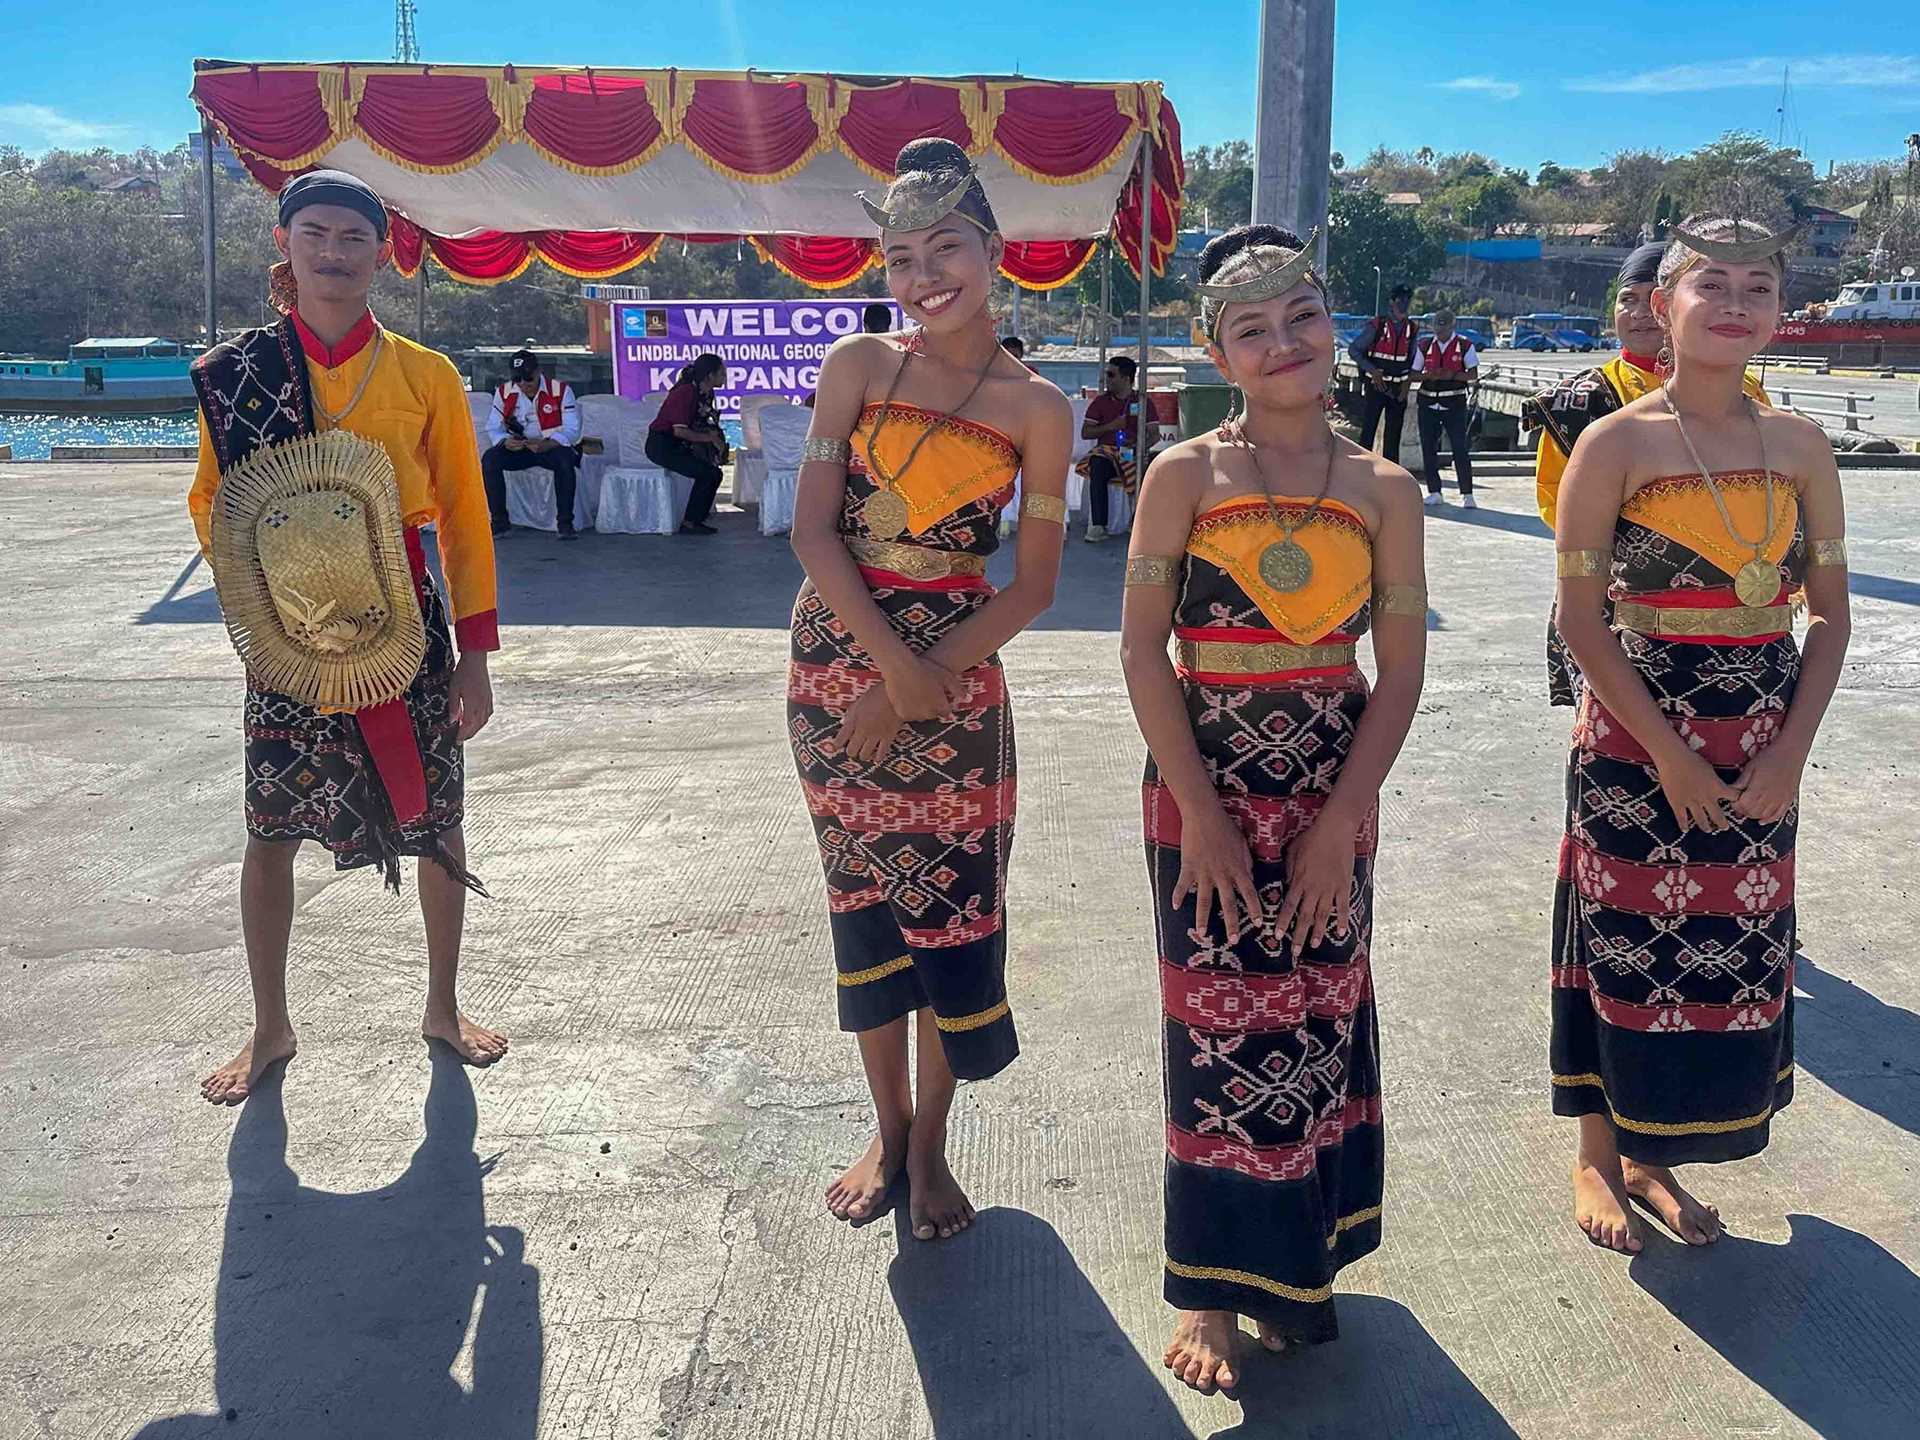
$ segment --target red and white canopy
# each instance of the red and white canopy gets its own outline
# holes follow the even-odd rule
[[[396,264],[411,275],[425,250],[458,279],[493,284],[520,274],[536,258],[571,275],[600,279],[647,260],[664,240],[748,242],[786,273],[821,289],[848,284],[876,262],[875,235],[853,192],[885,184],[901,145],[920,136],[944,135],[973,154],[1009,245],[1003,273],[1030,289],[1067,284],[1109,232],[1137,274],[1142,224],[1138,157],[1143,136],[1154,146],[1151,266],[1160,271],[1177,238],[1184,176],[1177,116],[1157,83],[1070,83],[1018,78],[902,78],[746,72],[333,64],[252,64],[198,60],[192,95],[202,114],[270,192],[307,168],[343,168],[373,185],[393,212]]]

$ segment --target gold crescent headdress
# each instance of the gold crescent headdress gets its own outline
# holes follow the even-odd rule
[[[1785,249],[1799,235],[1801,227],[1796,225],[1778,233],[1769,233],[1766,227],[1755,221],[1742,220],[1736,216],[1728,220],[1732,230],[1731,237],[1718,239],[1699,234],[1686,228],[1684,222],[1674,228],[1673,237],[1688,249],[1709,259],[1731,264],[1751,263],[1768,259]]]
[[[898,177],[876,203],[869,192],[858,192],[857,197],[868,216],[883,232],[908,232],[928,229],[955,211],[979,177],[970,161],[967,168],[949,188],[936,189],[940,177],[928,171],[909,171]],[[960,209],[960,216],[984,231],[988,228],[977,218]]]
[[[1210,335],[1215,333],[1225,305],[1232,303],[1253,303],[1276,298],[1310,276],[1320,230],[1316,225],[1297,252],[1272,244],[1253,245],[1228,259],[1212,281],[1194,285],[1195,293],[1210,303],[1211,317],[1206,328]],[[1247,271],[1251,272],[1238,279],[1220,279]]]

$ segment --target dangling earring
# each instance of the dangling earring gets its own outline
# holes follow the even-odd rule
[[[1224,442],[1232,441],[1235,437],[1234,431],[1241,412],[1241,392],[1237,385],[1232,388],[1228,411],[1216,431],[1217,438]]]

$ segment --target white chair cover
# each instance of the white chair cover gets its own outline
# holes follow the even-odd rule
[[[692,487],[689,481],[684,495],[676,494],[676,476],[656,468],[638,469],[615,466],[604,473],[597,529],[602,533],[641,534],[673,534],[677,529]]]
[[[587,525],[596,525],[605,473],[619,464],[618,441],[621,418],[635,402],[610,394],[579,396],[583,437],[599,440],[603,448],[602,454],[583,456],[580,464],[577,509],[585,512]]]
[[[791,531],[797,490],[798,470],[803,462],[805,441],[811,426],[812,412],[804,407],[786,405],[764,408],[758,415],[766,472],[761,501],[760,529],[764,535],[782,534]]]
[[[762,433],[759,420],[760,412],[770,406],[791,405],[783,395],[756,395],[742,398],[739,415],[742,431],[742,444],[733,454],[733,502],[740,506],[759,503],[767,474],[767,468],[762,449]]]

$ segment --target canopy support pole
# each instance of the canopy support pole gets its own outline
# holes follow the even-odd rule
[[[211,349],[218,341],[216,297],[215,236],[216,213],[214,191],[215,176],[213,150],[215,139],[211,122],[203,117],[202,129],[203,227],[204,317],[207,347]]]
[[[424,244],[415,277],[415,303],[416,314],[413,338],[422,345],[427,344],[427,262]]]
[[[1151,244],[1153,217],[1153,175],[1154,143],[1150,130],[1142,134],[1140,157],[1140,186],[1142,219],[1140,243],[1140,325],[1138,339],[1136,394],[1141,409],[1135,440],[1137,449],[1136,476],[1144,477],[1146,458],[1146,430],[1150,360]]]
[[[1099,368],[1103,377],[1108,358],[1111,336],[1111,279],[1112,237],[1111,233],[1101,241],[1101,270],[1100,313],[1098,327]]]

